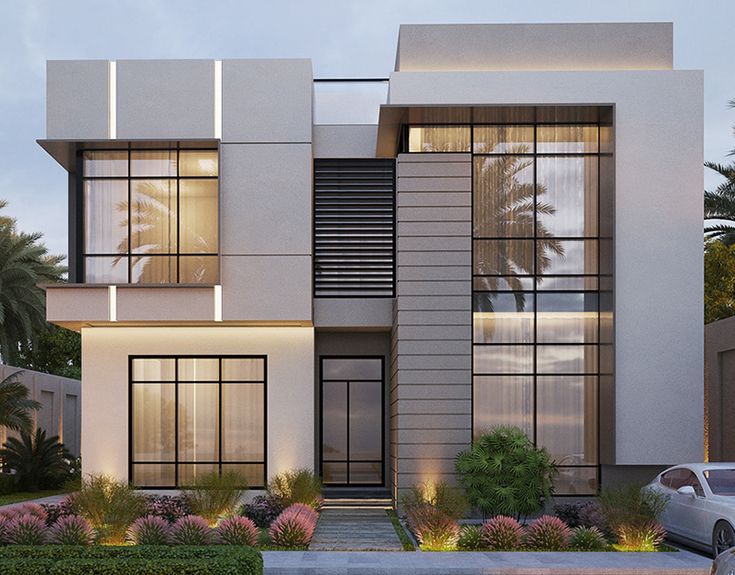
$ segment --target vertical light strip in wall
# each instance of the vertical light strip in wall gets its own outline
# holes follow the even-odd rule
[[[214,138],[221,139],[222,135],[222,60],[215,60],[214,63]]]
[[[214,322],[222,322],[222,285],[214,285]]]
[[[108,79],[109,83],[108,90],[108,104],[109,116],[108,135],[109,139],[116,139],[116,77],[116,61],[109,61]]]
[[[109,319],[110,322],[117,322],[117,295],[116,290],[117,286],[108,286],[108,297]]]

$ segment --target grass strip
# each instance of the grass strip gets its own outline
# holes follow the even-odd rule
[[[396,533],[403,547],[403,551],[415,551],[416,549],[409,535],[407,534],[394,509],[387,509],[386,512],[390,519]]]

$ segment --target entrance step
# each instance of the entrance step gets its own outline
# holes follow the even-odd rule
[[[326,498],[323,503],[323,509],[378,509],[382,510],[389,509],[393,507],[391,498]]]
[[[333,508],[326,505],[322,510],[313,538],[309,547],[309,551],[402,551],[403,548],[385,508],[377,507],[355,507]]]

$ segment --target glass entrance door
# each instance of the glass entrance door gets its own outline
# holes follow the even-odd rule
[[[321,356],[320,362],[321,404],[321,472],[325,486],[383,486],[384,404],[384,366],[382,357],[329,357]]]

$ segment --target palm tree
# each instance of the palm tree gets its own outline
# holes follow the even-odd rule
[[[519,145],[508,151],[508,155],[489,157],[475,166],[475,200],[473,229],[475,237],[510,238],[512,242],[499,241],[494,243],[491,250],[475,250],[475,273],[481,276],[482,288],[491,292],[498,289],[502,278],[514,293],[517,310],[522,311],[526,305],[520,276],[543,273],[551,264],[550,252],[564,257],[563,246],[540,221],[536,221],[535,214],[553,215],[557,209],[552,205],[539,200],[548,190],[541,184],[535,185],[524,176],[523,171],[533,169],[533,159],[515,155],[528,152],[527,146]],[[488,294],[478,302],[479,308],[474,311],[493,311],[493,294]],[[535,258],[531,240],[524,241],[520,238],[533,238],[535,234],[537,241]]]
[[[705,225],[705,233],[711,238],[718,239],[728,246],[735,244],[735,163],[723,164],[712,162],[706,162],[705,166],[720,174],[726,179],[712,191],[704,191],[704,210],[705,220],[712,220],[718,222]],[[729,102],[729,107],[735,108],[735,99]],[[735,155],[735,148],[728,155]]]
[[[40,243],[43,234],[37,233],[30,234],[16,231],[15,219],[0,216],[0,356],[5,363],[12,363],[17,356],[22,345],[33,339],[35,330],[45,328],[45,293],[38,283],[51,283],[60,281],[66,270],[61,264],[63,256],[49,255],[44,244]],[[6,206],[6,202],[0,200],[0,209]]]
[[[704,204],[705,220],[717,220],[717,223],[710,223],[705,226],[705,232],[711,238],[717,239],[729,246],[735,244],[735,162],[727,165],[706,161],[705,166],[721,174],[726,179],[712,191],[704,191]]]
[[[19,378],[22,371],[19,371],[10,375],[0,382],[0,425],[14,431],[27,432],[31,431],[33,423],[30,412],[41,407],[40,403],[28,397],[28,389],[20,382]]]

